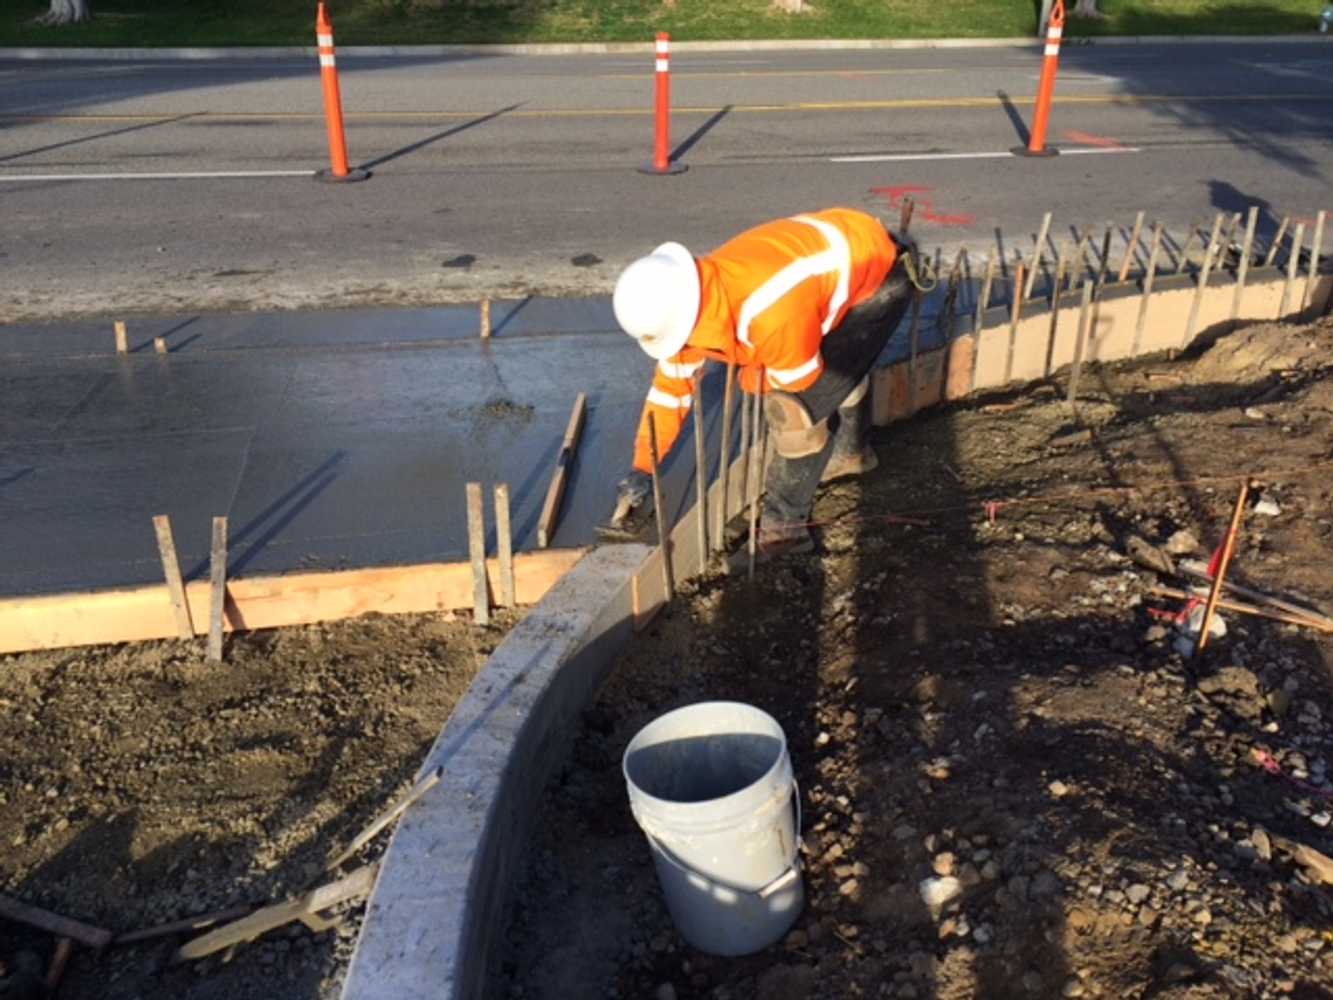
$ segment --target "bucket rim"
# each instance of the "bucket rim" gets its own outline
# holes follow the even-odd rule
[[[749,703],[732,700],[710,700],[684,705],[658,716],[640,728],[628,743],[622,756],[622,774],[629,790],[631,803],[652,812],[659,808],[675,815],[716,811],[729,802],[737,802],[757,785],[767,782],[788,787],[795,781],[785,730],[770,713]],[[684,802],[659,797],[644,790],[631,776],[629,770],[630,755],[644,747],[639,745],[641,738],[655,726],[677,715],[700,709],[742,709],[759,717],[770,725],[780,745],[771,765],[763,774],[752,782],[724,796],[695,802]]]

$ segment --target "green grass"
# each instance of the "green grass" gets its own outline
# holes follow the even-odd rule
[[[675,40],[835,38],[1010,37],[1034,34],[1038,3],[1027,0],[813,0],[815,11],[795,16],[771,12],[768,0],[678,0],[671,8],[659,0],[330,0],[329,7],[339,45],[556,41],[646,41],[658,30],[670,31]],[[0,46],[180,46],[312,44],[314,0],[93,0],[94,21],[55,29],[32,23],[46,8],[46,0],[5,0],[0,15]],[[1103,0],[1104,21],[1070,20],[1066,35],[1314,33],[1321,0]]]

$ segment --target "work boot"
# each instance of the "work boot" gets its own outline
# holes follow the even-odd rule
[[[761,565],[786,556],[809,554],[815,550],[815,542],[809,526],[803,523],[790,523],[778,522],[766,515],[761,518],[757,533],[755,563]],[[730,555],[727,561],[729,572],[734,575],[748,571],[749,551],[748,542]]]
[[[878,466],[878,457],[868,442],[870,407],[869,393],[861,401],[849,407],[840,408],[838,412],[839,422],[833,437],[833,448],[828,462],[819,481],[825,483],[845,477],[859,475],[870,472]]]

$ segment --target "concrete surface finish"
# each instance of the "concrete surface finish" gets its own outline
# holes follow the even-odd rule
[[[1259,204],[1261,246],[1287,214],[1310,216],[1327,201],[1333,47],[1313,38],[1298,44],[1246,39],[1208,45],[1069,46],[1062,55],[1049,141],[1075,154],[1047,160],[954,158],[1004,152],[1025,138],[1041,63],[1036,49],[679,53],[673,64],[672,153],[691,169],[663,179],[636,173],[651,147],[652,67],[641,55],[523,56],[488,54],[356,58],[340,72],[351,158],[375,172],[370,182],[333,189],[304,178],[199,178],[189,172],[321,168],[328,157],[314,60],[0,62],[0,247],[7,279],[0,288],[0,319],[139,309],[162,311],[435,303],[480,295],[606,293],[623,263],[667,238],[704,251],[763,219],[833,204],[861,206],[894,219],[903,187],[919,189],[915,227],[924,245],[1030,253],[1038,220],[1051,209],[1057,245],[1075,225],[1127,224],[1140,209],[1180,231],[1190,221]],[[176,180],[68,182],[50,174],[186,173]]]
[[[630,579],[650,552],[644,545],[601,547],[578,563],[505,638],[459,703],[422,766],[422,773],[443,766],[444,779],[404,815],[384,858],[342,994],[346,1000],[466,1000],[483,996],[491,948],[500,931],[515,873],[523,858],[534,812],[551,769],[563,758],[577,719],[632,633]]]
[[[653,364],[616,326],[606,299],[534,300],[493,304],[493,338],[480,342],[476,308],[129,319],[129,355],[118,356],[107,324],[10,327],[0,339],[0,597],[160,582],[161,572],[150,517],[170,515],[183,571],[190,580],[206,575],[212,516],[230,518],[230,576],[466,559],[464,488],[467,481],[510,484],[515,548],[533,549],[541,505],[575,396],[586,390],[590,409],[551,546],[578,547],[595,541],[594,527],[612,508],[616,480],[630,467],[633,435]],[[663,465],[664,489],[673,519],[693,502],[693,452],[691,423]],[[713,478],[719,453],[722,368],[710,365],[703,392]],[[922,344],[938,343],[937,295],[926,308]],[[906,335],[900,332],[886,359],[904,356]],[[166,356],[153,353],[152,340],[160,335],[170,346]],[[495,551],[488,491],[488,551]]]
[[[632,431],[651,370],[650,362],[624,335],[607,331],[606,302],[496,304],[492,317],[498,333],[484,345],[477,339],[475,309],[409,313],[202,317],[187,322],[130,322],[131,355],[117,357],[106,326],[7,330],[0,387],[0,595],[27,594],[158,581],[160,573],[150,518],[158,512],[171,516],[183,569],[190,578],[205,573],[211,516],[230,517],[230,573],[246,575],[304,569],[465,559],[464,483],[510,483],[516,547],[532,547],[542,499],[574,396],[588,391],[590,411],[553,545],[568,548],[591,541],[593,525],[611,508],[615,481],[630,461]],[[683,493],[690,466],[678,448],[668,468],[673,495]],[[172,352],[160,357],[144,346],[165,333]]]

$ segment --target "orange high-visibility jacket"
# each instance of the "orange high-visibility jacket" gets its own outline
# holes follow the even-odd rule
[[[661,458],[672,449],[692,404],[692,378],[707,359],[736,362],[745,392],[765,392],[773,388],[797,393],[813,384],[823,372],[822,338],[835,333],[847,310],[872,296],[893,266],[898,251],[882,224],[870,215],[852,209],[836,208],[766,223],[741,234],[697,262],[701,286],[700,314],[685,346],[679,353],[658,363],[636,436],[634,468],[651,471],[647,415],[653,414]]]

